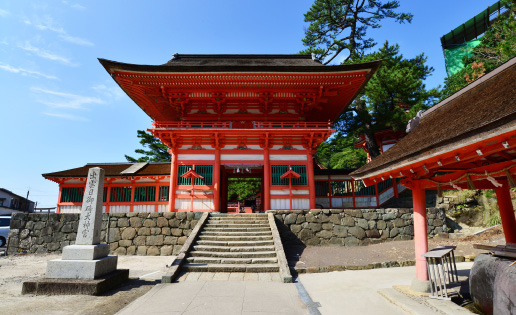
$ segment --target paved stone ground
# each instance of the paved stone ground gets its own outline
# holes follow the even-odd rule
[[[401,308],[389,302],[378,293],[378,290],[387,289],[400,285],[409,286],[416,275],[415,267],[399,267],[395,268],[388,268],[367,270],[334,272],[309,274],[301,274],[298,279],[303,285],[313,301],[321,304],[319,310],[321,314],[375,314],[390,315],[409,314]],[[473,263],[457,263],[459,275],[467,274]]]
[[[235,272],[227,273],[217,272],[219,273],[211,272],[183,272],[180,273],[176,282],[191,281],[209,281],[213,280],[224,281],[250,281],[273,282],[282,282],[281,278],[279,273],[251,273]]]
[[[170,284],[158,284],[146,294],[116,314],[122,315],[139,314],[200,314],[204,315],[215,314],[231,315],[236,314],[246,315],[285,314],[308,314],[308,310],[300,299],[295,285],[269,281],[215,281],[193,280]]]

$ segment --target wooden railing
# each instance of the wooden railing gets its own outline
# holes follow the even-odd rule
[[[167,122],[154,122],[153,123],[155,129],[331,129],[333,125],[329,122],[269,122],[259,121],[253,122],[249,121],[247,125],[253,125],[249,128],[242,128],[238,127],[231,122],[193,122],[189,121]],[[242,125],[239,122],[238,126]]]

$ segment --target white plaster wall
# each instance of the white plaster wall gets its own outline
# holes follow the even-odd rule
[[[270,154],[270,160],[273,161],[307,161],[307,156],[303,154],[304,155],[278,155]]]
[[[338,208],[353,207],[353,201],[352,197],[343,197],[339,198],[332,198],[331,201],[331,208]]]
[[[355,206],[356,208],[365,207],[376,207],[376,198],[375,196],[372,196],[368,197],[355,197]]]
[[[391,187],[379,195],[379,199],[380,205],[390,199],[394,197],[394,191],[392,187]]]
[[[133,206],[133,212],[147,212],[145,213],[155,212],[155,205],[147,205],[143,204],[143,205],[138,204]]]
[[[263,160],[263,154],[221,154],[221,160],[234,160],[238,161],[239,160],[243,161],[252,160]]]
[[[81,206],[60,206],[60,213],[81,213]]]
[[[213,199],[194,199],[193,205],[195,210],[213,210],[214,208],[213,203]],[[175,208],[179,210],[190,210],[191,206],[191,200],[189,199],[176,199],[175,204]]]
[[[166,212],[170,211],[168,209],[168,204],[161,204],[159,205],[158,206],[158,212]]]
[[[271,199],[271,209],[276,210],[289,210],[290,208],[290,199]],[[309,199],[293,199],[292,206],[293,209],[309,209]]]
[[[285,190],[271,190],[270,193],[272,195],[289,195],[289,190],[287,189],[283,189]],[[310,191],[306,190],[297,190],[293,189],[292,192],[293,195],[308,195]]]
[[[114,206],[110,206],[109,210],[111,214],[112,213],[126,213],[130,212],[130,206],[128,205],[116,205]]]
[[[184,160],[215,160],[215,155],[213,154],[205,154],[199,153],[201,154],[178,154],[178,159],[179,161]]]

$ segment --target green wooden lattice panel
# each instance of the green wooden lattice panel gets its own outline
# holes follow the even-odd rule
[[[382,192],[387,189],[391,187],[392,187],[392,179],[388,178],[390,179],[388,179],[377,184],[378,190],[380,192]]]
[[[61,198],[60,202],[82,202],[84,193],[84,188],[82,187],[64,187],[66,188],[62,188],[61,194]]]
[[[131,189],[132,187],[128,186],[130,187],[113,187],[111,188],[110,197],[110,202],[130,202],[131,200]]]
[[[344,181],[331,181],[331,188],[332,196],[352,196],[353,194],[352,185],[352,181],[346,180]]]
[[[292,181],[292,185],[307,185],[307,179],[306,166],[304,165],[292,165],[292,170],[302,176],[297,179],[293,179]]]
[[[322,196],[327,197],[329,196],[328,181],[315,181],[315,188],[316,196]]]
[[[195,179],[195,185],[212,185],[213,169],[213,165],[196,165],[195,170],[198,174],[204,177],[203,179]],[[180,177],[194,167],[190,165],[178,165],[178,185],[191,185],[191,179],[184,178]]]
[[[288,171],[288,166],[286,165],[272,165],[271,168],[271,175],[272,185],[287,185],[289,184],[288,179],[280,179],[281,175]]]
[[[144,186],[142,187],[135,187],[134,201],[137,202],[148,202],[155,201],[155,196],[156,190],[154,186]]]
[[[159,200],[157,201],[169,201],[169,193],[170,187],[168,186],[159,186]]]
[[[367,187],[361,182],[363,181],[355,181],[355,196],[361,196],[376,195],[375,188],[374,184],[368,187]]]

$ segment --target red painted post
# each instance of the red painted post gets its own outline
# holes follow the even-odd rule
[[[106,213],[109,213],[109,206],[110,198],[111,188],[109,184],[109,182],[106,186]]]
[[[271,173],[271,169],[269,157],[269,149],[265,147],[264,152],[264,185],[263,190],[264,194],[263,207],[264,211],[269,210],[270,210],[270,194],[271,176],[270,171]]]
[[[502,187],[495,189],[498,204],[502,223],[503,230],[505,235],[506,243],[516,243],[516,220],[510,194],[509,185],[505,180]]]
[[[60,206],[61,200],[62,188],[62,184],[59,184],[59,190],[58,199],[56,213],[60,213]]]
[[[132,180],[131,183],[131,188],[130,205],[130,212],[133,212],[134,210],[134,202],[135,186],[135,180]]]
[[[213,173],[214,201],[214,211],[220,212],[220,196],[221,192],[220,185],[221,187],[220,174],[220,150],[218,147],[215,151],[215,160],[213,169]]]
[[[156,181],[155,190],[155,212],[158,212],[159,210],[159,203],[158,205],[159,199],[159,180]]]
[[[293,208],[293,204],[292,206],[293,201],[292,198],[293,200],[292,187],[292,178],[289,177],[289,189],[290,205],[290,210],[294,209]]]
[[[169,200],[168,211],[170,212],[174,212],[175,210],[175,196],[177,181],[177,171],[178,173],[177,164],[177,151],[173,149],[172,149],[168,151],[171,155],[171,170],[170,177],[169,196]]]
[[[413,181],[412,193],[413,197],[413,210],[414,232],[416,271],[417,279],[421,281],[427,281],[428,277],[426,261],[422,255],[428,251],[427,227],[426,214],[426,205],[425,190],[420,187],[420,183],[417,181]]]
[[[314,209],[316,208],[315,187],[314,172],[313,163],[313,157],[312,153],[310,149],[308,149],[307,152],[307,181],[309,189],[309,205],[310,209]]]

